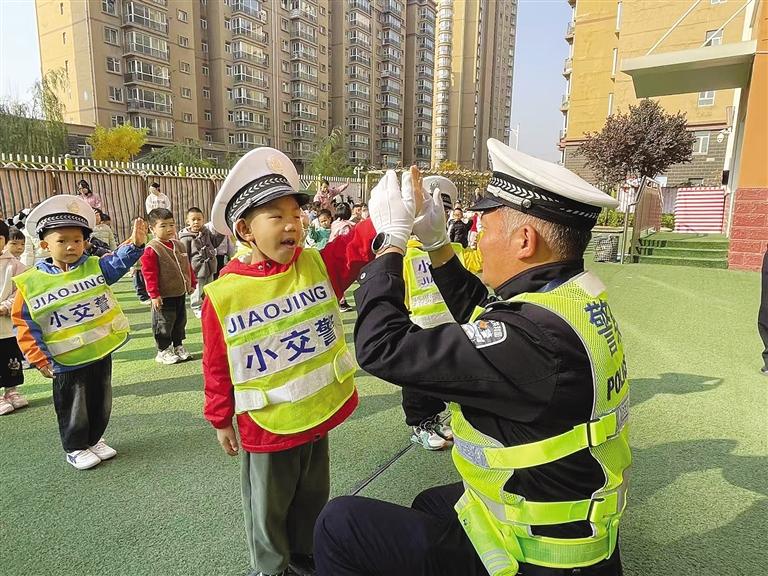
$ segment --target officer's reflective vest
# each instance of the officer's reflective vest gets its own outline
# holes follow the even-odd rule
[[[129,323],[106,282],[96,257],[89,257],[77,268],[58,274],[48,274],[36,268],[30,268],[13,279],[26,302],[31,318],[41,329],[43,342],[55,363],[66,366],[76,366],[90,363],[105,357],[123,344],[128,339]]]
[[[459,404],[451,404],[454,442],[452,457],[466,487],[465,493],[456,505],[459,519],[485,566],[491,576],[511,576],[517,573],[519,562],[555,568],[586,567],[610,557],[615,548],[619,522],[624,509],[628,480],[625,473],[631,462],[628,434],[629,389],[621,337],[607,302],[605,288],[597,277],[586,271],[549,292],[520,294],[506,302],[524,302],[543,307],[564,319],[580,337],[590,357],[593,377],[593,409],[590,420],[560,434],[536,442],[508,447],[478,431],[464,418]],[[606,481],[590,498],[576,501],[535,502],[505,491],[504,486],[517,469],[534,467],[556,461],[587,448],[604,471]],[[592,537],[573,539],[533,536],[530,527],[568,523],[587,520],[593,528]]]
[[[422,249],[420,242],[411,240],[408,244],[404,259],[404,274],[406,286],[406,305],[409,309],[412,322],[423,328],[427,328],[455,321],[448,308],[430,272],[430,260],[427,252]],[[463,248],[460,243],[451,243],[454,250],[461,260]]]
[[[277,434],[292,434],[310,429],[329,419],[354,393],[353,376],[357,366],[345,340],[340,310],[320,254],[315,250],[303,250],[294,264],[286,272],[264,277],[229,274],[206,286],[205,291],[222,326],[233,387],[236,413],[247,413],[260,427]]]

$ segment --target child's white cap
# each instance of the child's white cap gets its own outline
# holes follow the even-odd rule
[[[298,203],[302,205],[309,201],[309,195],[299,192],[300,184],[299,175],[292,161],[282,152],[272,148],[262,147],[250,151],[240,158],[230,171],[217,194],[212,207],[211,221],[215,229],[221,234],[234,235],[235,223],[248,209],[266,204],[278,198],[286,196],[296,196]]]

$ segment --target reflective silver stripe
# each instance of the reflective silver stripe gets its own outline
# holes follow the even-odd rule
[[[336,375],[333,363],[327,363],[301,377],[288,382],[281,386],[265,392],[258,389],[236,389],[234,394],[236,414],[261,409],[268,405],[295,402],[302,400],[318,392],[327,386],[336,382]]]
[[[481,468],[489,469],[490,468],[484,451],[486,446],[466,441],[454,435],[454,449],[466,460]]]
[[[410,301],[411,309],[415,309],[443,302],[445,302],[440,292],[436,288],[425,293],[413,296]]]
[[[595,297],[604,292],[606,288],[602,281],[594,274],[590,272],[585,272],[578,275],[571,281],[579,286],[592,297]]]
[[[429,328],[448,323],[455,322],[453,316],[446,310],[437,314],[419,315],[412,315],[412,322],[422,328]]]
[[[58,356],[66,353],[109,336],[112,332],[127,332],[129,328],[129,324],[127,319],[124,315],[120,314],[109,324],[98,326],[92,329],[63,340],[55,342],[45,342],[48,349],[53,356]]]

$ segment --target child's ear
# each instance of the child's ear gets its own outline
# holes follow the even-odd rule
[[[43,250],[47,250],[49,246],[49,244],[47,241],[43,240],[41,240],[39,245]]]
[[[253,235],[247,223],[244,219],[239,219],[235,224],[235,232],[245,241],[250,243],[253,239]]]

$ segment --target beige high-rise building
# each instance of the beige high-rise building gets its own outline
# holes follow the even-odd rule
[[[296,0],[142,0],[103,0],[71,1],[35,0],[43,72],[64,67],[70,80],[65,100],[65,121],[79,124],[113,126],[126,122],[149,129],[149,145],[165,145],[175,142],[200,146],[203,153],[245,150],[266,144],[282,149],[301,166],[310,156],[316,137],[328,132],[329,49],[328,22],[328,1]]]
[[[493,137],[505,142],[509,141],[517,6],[517,0],[437,0],[437,40],[432,162],[438,164],[445,160],[457,162],[461,167],[479,170],[488,169],[487,139]]]

